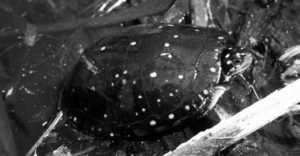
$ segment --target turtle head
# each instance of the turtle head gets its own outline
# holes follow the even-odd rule
[[[235,75],[239,74],[245,71],[252,63],[253,59],[253,55],[245,49],[237,48],[228,48],[223,51],[221,59],[221,65],[223,73],[225,77],[225,80],[227,80],[231,77]]]

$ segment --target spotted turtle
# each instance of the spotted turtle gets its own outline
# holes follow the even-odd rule
[[[82,132],[103,138],[127,138],[151,136],[171,130],[183,124],[187,119],[202,116],[210,109],[210,98],[215,86],[228,80],[229,77],[237,73],[237,69],[243,69],[244,59],[247,55],[234,46],[234,42],[226,32],[213,28],[192,27],[184,25],[153,24],[131,27],[127,32],[114,36],[107,37],[100,40],[85,52],[85,59],[77,64],[64,87],[62,93],[61,107],[67,117],[68,123]]]

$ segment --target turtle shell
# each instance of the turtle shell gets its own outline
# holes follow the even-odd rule
[[[100,40],[85,52],[87,59],[91,61],[97,68],[98,72],[94,73],[89,70],[84,62],[79,62],[64,87],[62,101],[62,108],[67,116],[67,121],[80,131],[103,138],[123,138],[142,137],[156,135],[171,130],[184,123],[186,119],[203,115],[206,111],[207,100],[212,87],[219,81],[221,70],[219,57],[222,51],[227,45],[228,35],[223,31],[212,28],[206,28],[177,25],[144,25],[131,28],[126,32],[119,35],[105,38]]]

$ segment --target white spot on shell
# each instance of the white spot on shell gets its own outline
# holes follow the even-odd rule
[[[106,48],[107,47],[103,46],[100,48],[100,51],[104,51]]]
[[[155,126],[157,124],[155,120],[151,120],[149,123],[151,126]]]
[[[49,122],[46,121],[41,125],[44,126]]]
[[[123,74],[127,74],[128,72],[129,71],[125,70],[124,69]]]
[[[232,61],[230,60],[225,63],[228,65],[232,64]]]
[[[110,137],[114,137],[114,133],[110,133]]]
[[[176,94],[178,91],[178,89],[175,89]]]
[[[183,18],[182,18],[177,21],[180,23],[185,19]]]
[[[112,81],[111,84],[112,88],[114,85],[114,83]]]
[[[176,34],[172,37],[176,38],[180,37]]]
[[[216,72],[216,68],[212,67],[210,69],[211,72],[215,73]]]
[[[132,83],[133,84],[135,85],[136,84],[136,80],[133,80]]]
[[[142,95],[138,95],[138,99],[142,99]]]
[[[171,114],[168,115],[169,120],[170,119],[174,119],[175,115],[171,113]]]
[[[127,80],[126,79],[122,79],[122,85],[126,85],[127,84]]]
[[[178,75],[178,79],[183,79],[185,77],[182,75]]]
[[[160,101],[161,103],[161,99],[157,99],[158,104]]]
[[[217,38],[221,40],[225,38],[223,36],[219,36],[219,37]]]
[[[152,72],[151,74],[150,72],[150,77],[153,78],[157,77],[157,73],[156,72]]]
[[[199,29],[195,29],[196,33],[197,32],[201,31]]]
[[[73,120],[75,123],[77,121],[77,117],[74,117]]]
[[[165,56],[172,55],[170,53],[161,53],[160,56]]]
[[[190,106],[189,105],[185,105],[185,110],[188,110],[186,111],[190,110]]]
[[[141,111],[144,112],[147,110],[144,108],[142,108]]]
[[[117,74],[119,73],[115,74],[115,78],[119,78],[119,74]]]
[[[90,89],[94,91],[95,91],[95,86],[92,86]]]
[[[165,43],[164,45],[165,47],[169,47],[171,45],[169,43]]]
[[[169,93],[169,96],[173,97],[175,95],[173,93]]]
[[[230,54],[227,54],[226,53],[225,58],[229,58],[230,56]]]
[[[157,27],[160,29],[163,28],[162,24],[161,26]]]
[[[138,116],[140,114],[137,112],[135,112],[135,115]]]
[[[214,49],[215,52],[219,52],[219,49]]]
[[[209,91],[205,89],[204,88],[203,93],[204,95],[208,95]]]
[[[35,93],[27,88],[23,85],[23,86],[20,87],[19,90],[24,89],[25,93],[32,95],[35,95]]]
[[[137,42],[134,41],[129,43],[131,44],[129,45],[133,46],[137,44]]]
[[[103,117],[106,118],[109,116],[106,114],[104,114]]]

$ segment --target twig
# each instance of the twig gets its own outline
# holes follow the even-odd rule
[[[37,33],[42,33],[57,32],[65,30],[71,30],[82,26],[88,28],[102,27],[120,23],[133,20],[142,17],[149,15],[157,14],[162,12],[166,10],[173,4],[174,0],[152,0],[152,1],[145,3],[139,4],[141,5],[136,6],[116,12],[112,12],[104,16],[92,18],[77,19],[77,20],[63,22],[50,24],[46,25],[38,25],[37,28]],[[19,29],[14,30],[2,32],[0,34],[0,38],[1,38],[23,34],[25,33],[25,29]]]
[[[60,120],[61,120],[63,116],[63,112],[61,110],[57,115],[53,122],[52,122],[48,128],[42,135],[38,140],[33,146],[27,153],[26,156],[31,156],[33,153],[39,146],[43,141],[50,133],[56,126]]]
[[[248,135],[264,126],[269,123],[273,121],[277,118],[289,112],[290,108],[297,104],[300,100],[299,91],[300,93],[300,78],[289,85],[278,91],[275,91],[266,97],[245,109],[233,116],[228,119],[223,120],[212,128],[198,134],[186,142],[177,147],[174,151],[165,154],[165,156],[171,156],[198,155],[209,156],[213,155],[218,151],[222,150]]]

